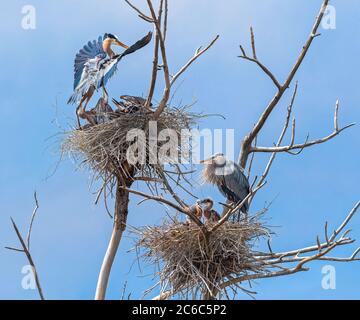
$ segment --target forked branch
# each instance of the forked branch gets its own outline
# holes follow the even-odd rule
[[[336,104],[334,116],[334,129],[332,133],[327,136],[320,139],[313,140],[308,142],[308,137],[304,143],[296,144],[294,143],[295,139],[295,121],[293,121],[292,129],[292,133],[291,137],[290,144],[286,146],[281,146],[278,144],[273,147],[268,147],[254,146],[250,148],[250,152],[276,153],[283,152],[289,152],[293,150],[298,150],[302,151],[304,149],[315,145],[324,143],[334,138],[338,135],[343,131],[355,125],[355,123],[352,123],[342,128],[339,128],[338,120],[339,102],[337,100]]]
[[[154,55],[152,72],[147,100],[145,104],[145,107],[149,108],[153,97],[157,80],[157,73],[159,69],[159,52],[160,50],[162,61],[161,69],[163,70],[165,86],[161,100],[154,113],[154,119],[157,120],[167,105],[170,97],[172,86],[176,81],[188,68],[195,61],[210,48],[212,47],[219,37],[220,36],[216,36],[207,47],[203,49],[199,48],[191,59],[172,77],[170,74],[167,56],[165,41],[167,34],[168,12],[168,0],[160,0],[158,12],[156,16],[152,0],[146,0],[150,13],[150,15],[145,14],[144,12],[132,4],[129,0],[125,0],[128,5],[138,13],[139,17],[154,24],[155,34]],[[163,11],[164,13],[164,19],[162,19]]]
[[[354,216],[360,206],[360,200],[352,209],[343,222],[334,232],[331,238],[322,244],[318,243],[313,246],[280,253],[271,253],[267,255],[257,257],[258,260],[266,265],[271,269],[280,269],[276,271],[270,271],[246,275],[226,281],[220,286],[223,289],[229,286],[246,281],[264,278],[269,278],[288,275],[303,271],[308,271],[309,269],[304,265],[316,260],[327,261],[345,262],[354,261],[360,261],[357,257],[360,252],[360,248],[358,248],[348,257],[338,257],[328,256],[328,253],[332,252],[336,247],[353,243],[353,239],[347,237],[348,231],[345,231],[343,235],[339,238],[338,237],[340,233],[344,230]],[[298,262],[295,267],[280,267],[279,264],[286,264],[293,263]],[[314,254],[300,257],[301,254],[309,253],[314,252]]]
[[[35,203],[35,207],[32,214],[27,234],[26,242],[20,232],[14,220],[11,217],[11,221],[15,232],[17,236],[22,248],[21,249],[12,247],[5,247],[6,249],[18,252],[20,252],[24,253],[31,267],[35,281],[36,286],[41,300],[45,300],[40,282],[37,270],[34,261],[30,252],[30,242],[33,224],[35,218],[38,210],[39,209],[39,205],[36,192],[34,194]]]
[[[281,90],[281,85],[280,83],[272,72],[257,58],[255,42],[255,38],[253,29],[251,26],[250,30],[251,38],[252,53],[252,57],[251,57],[247,55],[245,50],[242,45],[240,45],[240,49],[242,54],[238,57],[249,61],[254,63],[261,68],[261,69],[272,81],[278,90]]]
[[[199,57],[211,48],[219,38],[219,35],[217,35],[210,43],[208,46],[203,49],[200,47],[197,49],[194,55],[178,72],[172,77],[171,82],[171,86],[173,86],[173,85],[178,78],[190,67],[192,63],[196,61]]]
[[[326,9],[329,3],[329,0],[324,0],[321,7],[318,15],[312,28],[307,40],[303,46],[301,51],[294,65],[290,71],[286,79],[283,84],[278,87],[278,80],[274,81],[276,78],[272,74],[267,68],[263,69],[263,70],[273,81],[278,88],[278,91],[269,103],[253,128],[248,135],[244,138],[239,158],[239,164],[244,168],[245,168],[251,149],[252,144],[255,138],[259,133],[265,124],[270,115],[281,99],[283,95],[290,85],[295,75],[302,63],[314,39],[318,36],[317,32],[323,17]],[[247,57],[244,50],[242,48],[242,58]],[[255,58],[249,58],[257,62],[258,61],[255,52]],[[253,31],[251,38],[254,39]],[[255,45],[252,45],[254,51]],[[255,40],[251,41],[255,43]]]

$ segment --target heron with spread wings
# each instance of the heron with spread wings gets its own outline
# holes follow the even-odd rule
[[[89,102],[95,91],[102,88],[103,92],[103,96],[107,98],[108,95],[105,87],[108,81],[115,73],[117,69],[117,65],[123,57],[136,51],[147,45],[151,41],[152,35],[150,31],[147,35],[133,45],[129,47],[120,41],[117,36],[107,33],[96,40],[88,42],[79,52],[75,57],[74,70],[74,92],[68,101],[68,104],[78,104],[76,111],[79,126],[80,124],[79,117],[87,119],[87,116],[85,110]],[[112,45],[117,45],[126,49],[122,54],[116,54],[112,49]]]

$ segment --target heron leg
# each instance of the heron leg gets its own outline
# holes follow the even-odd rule
[[[90,124],[95,125],[96,123],[91,115],[86,111],[85,111],[88,104],[93,95],[94,92],[95,91],[90,89],[83,97],[76,111],[79,127],[81,127],[79,118],[81,118],[87,120]],[[83,107],[83,103],[85,102],[85,104]]]
[[[108,103],[108,93],[105,87],[105,85],[102,85],[103,93],[103,98],[106,104]]]
[[[86,99],[86,96],[85,96],[81,99],[80,103],[76,109],[76,113],[78,125],[79,128],[81,128],[80,117],[82,117],[83,111],[82,105]]]
[[[94,93],[90,93],[87,98],[85,105],[82,111],[82,117],[88,121],[91,125],[95,125],[97,124],[93,117],[90,113],[90,112],[85,111],[86,108],[93,94]]]
[[[84,113],[85,111],[85,110],[88,104],[94,93],[94,89],[90,88],[87,92],[84,97],[85,97],[86,100],[85,105],[83,109]]]

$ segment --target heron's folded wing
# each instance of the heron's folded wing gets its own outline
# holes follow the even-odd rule
[[[229,199],[237,202],[244,200],[250,191],[250,186],[247,178],[244,174],[241,168],[236,164],[234,164],[234,169],[231,173],[224,176],[223,184],[222,188],[222,192],[227,193],[235,199]],[[245,203],[244,207],[247,211],[248,205],[249,204]]]

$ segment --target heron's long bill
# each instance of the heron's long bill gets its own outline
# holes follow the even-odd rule
[[[122,47],[126,49],[130,48],[129,47],[123,43],[118,40],[114,40],[113,42],[114,44]]]
[[[201,160],[199,161],[201,165],[202,164],[211,164],[215,161],[214,160],[212,157],[207,159]]]

